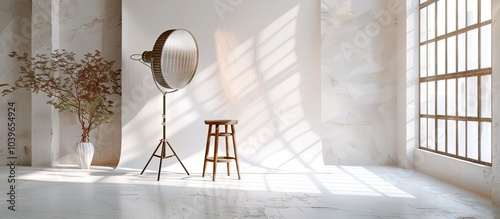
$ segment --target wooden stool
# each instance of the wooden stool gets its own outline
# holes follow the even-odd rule
[[[217,162],[227,162],[227,173],[230,177],[230,169],[229,162],[234,160],[236,163],[238,178],[240,180],[240,176],[238,163],[236,142],[235,137],[235,130],[234,126],[239,122],[236,120],[204,120],[205,124],[209,125],[208,130],[206,147],[204,163],[203,170],[203,178],[205,174],[207,162],[213,162],[213,176],[212,180],[215,181]],[[219,137],[225,137],[226,147],[226,156],[218,156],[218,149]],[[208,157],[209,153],[211,140],[211,136],[215,136],[214,153],[212,157]],[[234,157],[229,155],[229,137],[232,137]],[[219,128],[222,124],[224,127],[224,132],[220,132]],[[231,131],[229,132],[228,126],[231,125]],[[211,129],[215,126],[215,132]]]

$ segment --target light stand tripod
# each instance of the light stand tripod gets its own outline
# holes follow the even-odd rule
[[[198,63],[198,47],[196,41],[191,33],[184,29],[171,29],[162,33],[158,38],[155,43],[152,51],[145,51],[141,54],[134,54],[129,57],[133,60],[138,61],[150,68],[156,86],[163,95],[163,113],[162,115],[163,137],[141,172],[141,176],[154,156],[160,159],[157,182],[160,178],[163,159],[172,157],[176,157],[179,162],[182,166],[187,174],[190,175],[189,173],[166,138],[166,94],[175,92],[188,84],[192,79],[196,71]],[[166,149],[167,144],[173,154],[167,156]],[[161,151],[159,155],[156,154],[161,145]]]
[[[162,91],[163,97],[163,113],[162,115],[163,137],[153,153],[145,166],[142,171],[141,174],[142,175],[149,164],[153,157],[157,157],[160,158],[160,162],[159,167],[157,181],[159,181],[161,172],[162,164],[163,159],[174,157],[176,157],[179,162],[182,166],[187,174],[188,175],[190,175],[186,168],[166,138],[166,96],[167,92]],[[166,156],[166,146],[167,144],[173,154],[171,155]],[[160,155],[157,155],[156,153],[160,147],[161,145],[161,150]]]

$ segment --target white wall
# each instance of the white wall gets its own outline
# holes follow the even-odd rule
[[[167,95],[167,137],[188,170],[194,173],[202,171],[207,128],[202,121],[208,119],[238,119],[240,123],[236,126],[240,163],[243,172],[305,171],[315,170],[323,165],[320,131],[320,25],[319,0],[291,0],[268,1],[263,0],[241,1],[149,0],[145,1],[123,0],[123,39],[122,62],[123,66],[122,141],[122,150],[119,168],[141,169],[157,145],[161,136],[161,96],[158,90],[154,87],[149,68],[128,58],[132,54],[139,54],[146,50],[151,50],[156,39],[165,29],[184,28],[192,32],[198,42],[200,54],[198,70],[192,82],[182,90]],[[164,160],[164,169],[183,172],[175,159]],[[149,169],[157,171],[158,163],[156,158],[150,165]]]
[[[339,1],[333,0],[322,0],[321,8],[322,12],[322,75],[321,79],[322,87],[321,97],[322,101],[323,154],[326,164],[339,165],[393,165],[397,163],[396,146],[396,92],[397,66],[396,37],[397,13],[402,7],[402,2],[387,0],[368,1],[360,0]]]

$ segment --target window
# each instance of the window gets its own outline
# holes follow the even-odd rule
[[[420,148],[429,151],[473,162],[491,166],[491,131],[492,127],[491,110],[491,76],[492,72],[491,63],[491,0],[420,0],[420,38],[419,42],[420,62]]]

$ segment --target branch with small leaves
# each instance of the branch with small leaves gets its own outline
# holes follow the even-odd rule
[[[1,92],[2,97],[19,89],[26,89],[30,90],[34,93],[45,93],[50,99],[47,103],[52,105],[61,112],[68,112],[76,114],[82,129],[81,142],[88,142],[90,131],[110,121],[113,111],[114,102],[112,100],[113,96],[121,96],[121,69],[115,70],[112,68],[115,62],[105,60],[100,51],[85,54],[83,59],[79,60],[75,60],[75,53],[69,52],[65,50],[56,50],[49,55],[43,54],[38,54],[31,58],[27,53],[19,54],[16,52],[12,52],[8,55],[21,63],[19,77],[12,85],[6,84],[0,84],[0,87],[8,87]]]

